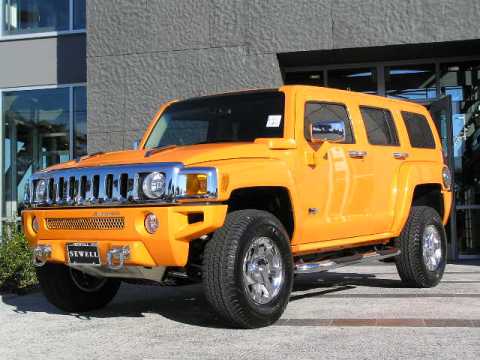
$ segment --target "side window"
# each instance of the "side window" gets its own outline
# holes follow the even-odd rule
[[[360,106],[360,110],[366,130],[369,143],[373,145],[398,146],[399,142],[395,125],[390,110]]]
[[[415,113],[407,112],[402,112],[402,117],[406,126],[411,146],[418,148],[428,148],[435,149],[435,143],[433,135],[430,127],[427,120],[423,115]]]
[[[354,139],[352,131],[351,124],[345,105],[337,104],[314,102],[307,102],[305,106],[304,125],[304,134],[306,139],[310,141],[310,126],[312,122],[317,122],[337,120],[343,121],[345,128],[345,143],[349,144],[354,143]]]

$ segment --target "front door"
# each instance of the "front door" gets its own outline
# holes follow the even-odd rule
[[[298,101],[297,117],[302,123],[302,129],[303,137],[299,137],[298,141],[305,142],[306,151],[298,163],[299,167],[296,172],[297,176],[296,181],[301,203],[302,218],[300,243],[310,243],[340,239],[371,234],[373,233],[368,217],[365,200],[369,198],[368,194],[375,191],[372,185],[371,176],[368,172],[368,167],[364,158],[367,154],[365,144],[359,143],[356,137],[357,132],[350,119],[348,104],[339,102],[336,98],[323,97],[320,101],[310,94],[306,94],[304,101]],[[325,142],[321,144],[313,144],[309,138],[309,127],[312,122],[328,122],[333,120],[345,122],[345,141],[338,143]]]

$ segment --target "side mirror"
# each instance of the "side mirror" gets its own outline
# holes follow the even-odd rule
[[[135,140],[134,142],[133,140],[132,147],[133,150],[137,150],[138,149],[140,144],[140,140]]]
[[[343,121],[339,120],[328,120],[324,121],[313,122],[310,126],[310,138],[312,143],[333,142],[345,142],[345,125]]]

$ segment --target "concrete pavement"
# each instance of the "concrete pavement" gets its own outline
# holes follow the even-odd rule
[[[402,287],[394,265],[381,263],[343,268],[331,273],[298,277],[288,308],[280,321],[272,327],[255,330],[241,330],[225,329],[208,307],[202,294],[201,287],[196,285],[176,288],[124,285],[113,302],[105,309],[84,315],[64,314],[46,302],[41,293],[34,293],[26,296],[2,295],[0,303],[0,359],[208,359],[317,359],[322,358],[355,359],[478,359],[480,355],[480,264],[468,265],[448,265],[443,281],[438,287],[431,289],[411,289]]]

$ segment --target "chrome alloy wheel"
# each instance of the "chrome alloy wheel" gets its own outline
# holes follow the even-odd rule
[[[440,234],[436,226],[432,225],[428,225],[425,229],[423,233],[422,243],[423,257],[424,263],[429,271],[435,271],[439,266],[442,259],[442,239]]]
[[[254,240],[249,247],[243,259],[243,279],[246,292],[255,303],[263,305],[268,303],[274,299],[279,293],[284,283],[284,274],[283,263],[279,249],[272,239],[265,237],[259,237]]]

